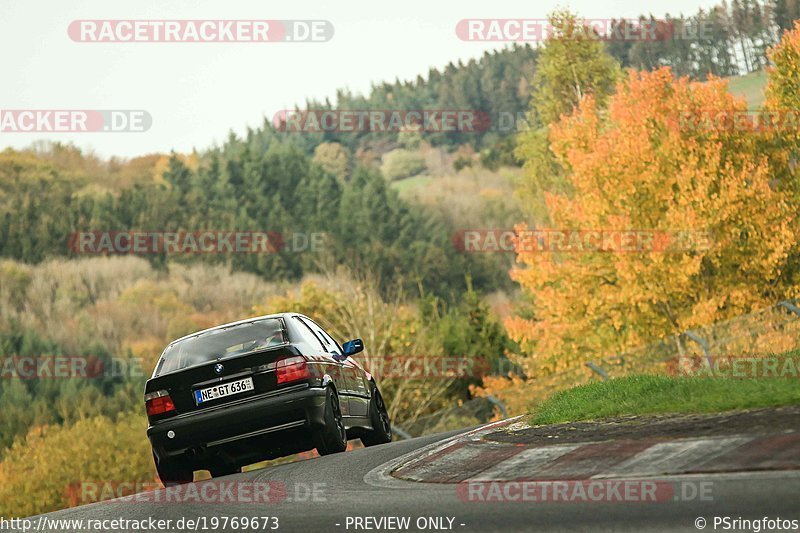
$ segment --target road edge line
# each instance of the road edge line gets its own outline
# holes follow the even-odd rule
[[[420,482],[395,477],[390,474],[399,468],[415,464],[433,455],[444,451],[448,448],[464,440],[480,440],[484,434],[492,432],[498,427],[513,423],[523,416],[519,416],[490,423],[427,445],[380,464],[365,474],[364,482],[372,486],[408,489],[417,487]],[[440,485],[435,483],[428,483],[427,485]]]

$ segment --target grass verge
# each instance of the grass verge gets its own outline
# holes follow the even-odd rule
[[[577,387],[557,393],[543,402],[532,416],[532,424],[550,424],[582,420],[592,420],[615,416],[674,413],[702,413],[800,404],[800,385],[795,379],[778,378],[745,379],[698,377],[678,377],[647,375],[640,375],[613,379]]]
[[[746,75],[729,78],[729,92],[737,96],[745,98],[748,104],[748,108],[752,110],[758,109],[762,107],[764,102],[764,91],[767,81],[767,77],[766,72],[760,71]]]
[[[409,193],[417,189],[423,188],[433,182],[434,178],[433,176],[423,174],[391,182],[391,187],[399,193]]]

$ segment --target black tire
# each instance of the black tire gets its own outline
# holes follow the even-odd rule
[[[221,477],[241,473],[242,471],[241,467],[237,467],[232,465],[220,464],[208,469],[213,479],[214,478]]]
[[[345,429],[340,408],[338,394],[329,386],[326,391],[325,408],[324,417],[325,425],[314,429],[312,434],[315,447],[320,455],[326,455],[345,451],[347,444],[346,429]]]
[[[154,452],[153,456],[156,468],[159,478],[165,487],[189,483],[193,482],[193,471],[190,467],[166,461],[159,461]]]
[[[373,391],[372,398],[370,402],[370,418],[373,429],[360,438],[365,447],[374,446],[391,442],[392,436],[391,425],[386,407],[381,394],[375,385]]]

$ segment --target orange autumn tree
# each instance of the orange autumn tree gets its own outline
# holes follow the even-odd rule
[[[524,351],[519,361],[530,377],[564,369],[672,334],[769,305],[795,293],[795,287],[780,283],[780,270],[796,238],[793,220],[797,213],[789,195],[773,185],[770,161],[758,153],[756,136],[748,124],[729,127],[708,121],[709,110],[732,117],[747,110],[744,102],[729,95],[725,81],[695,82],[676,78],[667,68],[651,72],[631,72],[619,85],[603,111],[591,97],[584,99],[574,113],[551,125],[550,147],[566,171],[571,193],[545,195],[553,228],[711,232],[711,247],[690,247],[685,251],[630,253],[520,251],[511,274],[530,298],[530,310],[507,320],[507,329]]]
[[[797,112],[800,108],[800,20],[797,20],[793,30],[785,32],[779,45],[770,51],[769,57],[774,66],[769,69],[769,81],[766,91],[766,104],[767,108],[790,110]]]
[[[766,155],[774,168],[774,181],[796,199],[800,200],[800,21],[796,21],[793,30],[784,32],[780,43],[769,51],[769,58],[773,66],[768,69],[768,82],[765,92],[765,118],[770,119],[772,127],[763,128],[759,153]],[[797,283],[800,278],[800,246],[796,246],[782,271],[783,283]]]

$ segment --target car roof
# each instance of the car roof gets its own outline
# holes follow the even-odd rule
[[[166,346],[168,347],[180,341],[208,332],[215,330],[256,321],[265,319],[278,318],[286,318],[297,315],[305,318],[309,318],[301,313],[293,312],[282,312],[284,313],[279,313],[247,318],[237,321],[219,325],[209,328],[188,334],[172,341]]]

